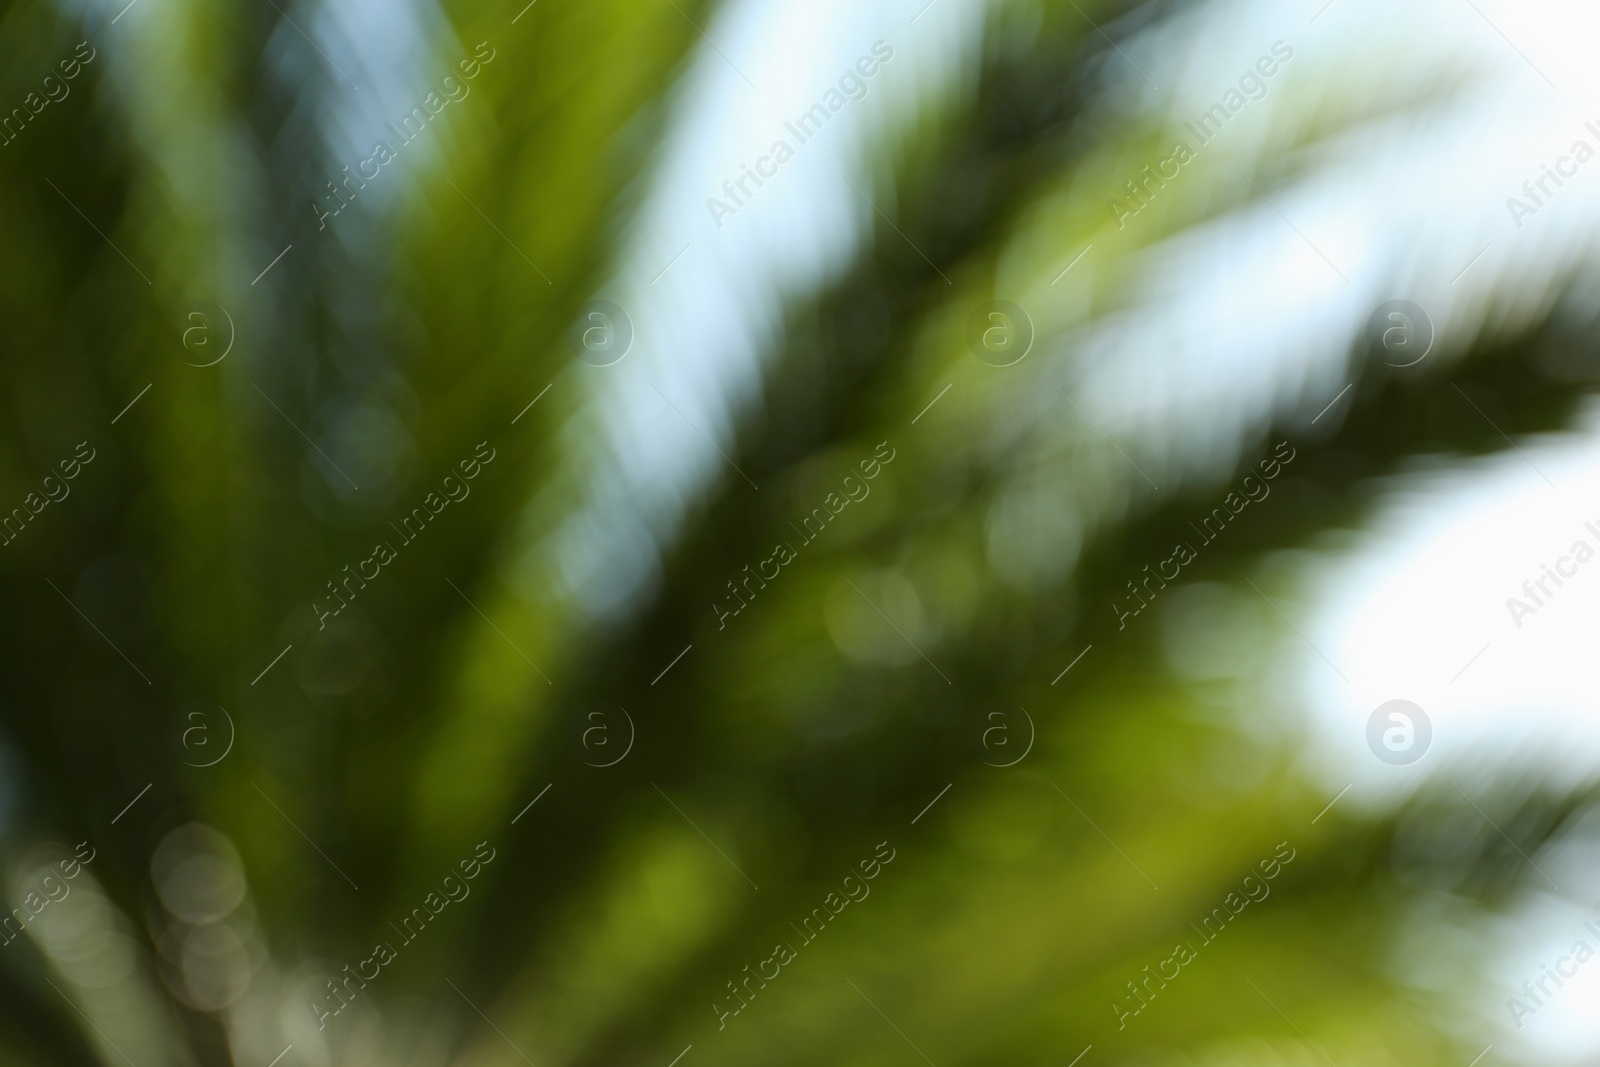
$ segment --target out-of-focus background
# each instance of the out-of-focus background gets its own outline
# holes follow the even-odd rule
[[[1562,1065],[1600,1056],[1600,731],[1595,718],[1600,595],[1600,77],[1593,6],[1552,0],[1150,0],[513,0],[508,4],[291,0],[15,0],[0,12],[0,894],[0,1063],[24,1065],[656,1065],[767,1064]]]

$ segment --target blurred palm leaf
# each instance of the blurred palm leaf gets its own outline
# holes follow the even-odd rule
[[[692,1043],[697,1059],[884,1062],[921,1052],[933,1062],[1073,1058],[1088,1044],[1125,1059],[1452,1062],[1477,1050],[1386,963],[1413,901],[1390,838],[1425,806],[1390,819],[1331,813],[1291,767],[1293,735],[1253,736],[1240,678],[1198,687],[1172,670],[1159,617],[1114,640],[1110,604],[1281,438],[1296,440],[1276,510],[1233,529],[1190,573],[1249,632],[1278,641],[1294,582],[1276,555],[1365,520],[1376,480],[1417,458],[1502,448],[1490,424],[1435,415],[1456,389],[1499,397],[1513,434],[1568,426],[1584,385],[1546,374],[1548,350],[1588,343],[1553,326],[1490,344],[1425,377],[1361,372],[1347,414],[1314,431],[1289,403],[1269,404],[1231,444],[1167,462],[1159,439],[1110,443],[1071,398],[1080,356],[1049,280],[1084,245],[1102,249],[1089,292],[1068,288],[1095,319],[1129,304],[1148,249],[1228,214],[1251,194],[1190,184],[1123,238],[1084,176],[1138,171],[1157,134],[1105,118],[1107,40],[1183,14],[1160,6],[995,5],[975,83],[876,155],[868,245],[844,275],[791,300],[759,397],[726,447],[760,491],[731,473],[693,505],[643,609],[599,622],[558,587],[545,545],[581,505],[599,431],[564,335],[616,252],[670,112],[665,102],[708,11],[624,0],[563,7],[546,2],[520,13],[447,12],[459,41],[428,60],[424,84],[482,39],[497,52],[413,171],[320,229],[307,205],[350,159],[338,130],[366,119],[349,84],[379,76],[323,13],[193,6],[91,18],[104,57],[5,163],[7,271],[3,499],[20,499],[80,439],[100,449],[65,507],[50,507],[4,561],[14,665],[6,699],[13,895],[25,894],[37,840],[94,841],[92,872],[117,910],[98,930],[138,945],[119,1001],[52,941],[11,946],[0,1023],[17,1062],[267,1062],[287,1044],[320,1062],[665,1062]],[[175,825],[215,825],[238,847],[250,901],[231,922],[252,969],[248,990],[221,1004],[182,986],[198,951],[150,861]],[[1299,851],[1272,893],[1126,1031],[1107,1008],[1282,840]],[[465,906],[450,908],[323,1032],[309,1006],[341,968],[365,957],[482,840],[497,851]],[[883,441],[895,454],[862,499],[722,629],[711,606]],[[482,443],[496,458],[328,627],[307,607]],[[976,362],[963,339],[973,306],[1022,291],[1039,311],[1040,353],[1011,369]],[[182,365],[179,335],[195,296],[234,314],[238,348],[208,377]],[[886,839],[897,857],[813,947],[790,930]],[[625,706],[639,735],[631,757],[601,771],[580,759],[587,711]],[[8,55],[54,57],[76,43],[51,11],[17,5],[0,25]],[[215,770],[188,767],[180,731],[221,703],[238,726],[237,751]],[[713,1006],[780,940],[800,953],[724,1030]],[[1460,899],[1493,907],[1525,873],[1502,848],[1475,855]],[[1016,769],[985,767],[984,729],[1023,707],[1038,734]],[[1583,800],[1528,791],[1516,824],[1521,848],[1550,837]],[[1367,116],[1319,114],[1299,127],[1329,139]],[[1264,152],[1256,176],[1294,158],[1289,140]]]

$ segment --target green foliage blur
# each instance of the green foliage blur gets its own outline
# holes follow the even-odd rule
[[[1053,397],[1041,357],[1001,371],[972,359],[963,332],[1013,234],[1110,148],[1137,157],[1148,134],[1089,109],[1093,71],[1113,53],[1096,29],[1134,10],[1118,3],[994,4],[974,76],[870,161],[884,215],[842,275],[790,299],[757,395],[726,448],[759,491],[727,469],[665,547],[659,582],[621,617],[597,620],[557,587],[540,549],[581,504],[597,446],[567,332],[609,270],[669,129],[675,91],[715,11],[697,0],[542,0],[522,13],[452,2],[433,45],[440,73],[485,40],[494,49],[427,166],[382,171],[395,231],[307,209],[342,168],[315,119],[352,88],[301,32],[335,9],[205,0],[142,0],[126,11],[18,0],[0,13],[0,106],[20,105],[86,39],[96,57],[0,151],[0,508],[20,505],[85,442],[95,457],[0,550],[5,613],[0,701],[0,846],[8,901],[17,908],[81,841],[95,850],[66,896],[0,949],[0,1064],[244,1064],[295,1064],[633,1064],[706,1063],[963,1064],[1132,1063],[1464,1064],[1477,1049],[1445,1020],[1452,1006],[1399,984],[1387,962],[1411,899],[1389,860],[1395,821],[1336,807],[1294,770],[1295,715],[1265,734],[1225,711],[1231,697],[1171,671],[1159,620],[1119,630],[1107,604],[1286,434],[1280,426],[1245,445],[1237,472],[1153,497],[1114,493],[1068,564],[1021,579],[993,570],[984,519],[1017,484],[1060,495],[1109,476],[1009,414]],[[1265,507],[1187,569],[1184,581],[1230,590],[1263,560],[1364,520],[1375,482],[1421,453],[1505,448],[1489,426],[1429,421],[1434,399],[1462,383],[1496,394],[1520,432],[1566,425],[1578,387],[1539,374],[1534,334],[1499,343],[1428,380],[1365,379],[1337,433],[1302,441]],[[861,499],[721,628],[713,605],[882,443],[893,452]],[[393,526],[485,450],[494,455],[414,542]],[[1077,249],[1115,221],[1096,200],[1049,217],[1056,249]],[[1294,855],[1212,943],[1194,928],[1286,853]],[[1145,243],[1199,224],[1225,205],[1181,202],[1141,219]],[[219,326],[225,308],[233,349],[207,368],[184,331]],[[1515,876],[1500,854],[1485,856],[1475,895],[1489,909]],[[1528,794],[1536,838],[1577,801]],[[403,543],[375,580],[341,584],[382,542]],[[329,991],[380,945],[392,948],[376,979]],[[1201,946],[1171,981],[1146,982],[1184,939]],[[878,621],[920,612],[915,655]],[[1138,245],[1110,248],[1128,286]],[[1038,17],[1028,35],[1009,33],[1021,7]]]

